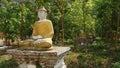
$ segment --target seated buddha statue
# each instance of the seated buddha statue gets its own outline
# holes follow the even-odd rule
[[[38,13],[39,21],[37,21],[35,22],[33,27],[32,38],[30,39],[25,40],[20,42],[20,47],[26,48],[27,47],[35,47],[39,49],[40,50],[47,50],[52,49],[52,40],[54,33],[52,22],[50,20],[46,19],[47,13],[46,9],[44,7],[40,9],[39,8]]]
[[[80,44],[82,45],[86,45],[87,41],[87,35],[86,34],[82,29],[81,32],[79,36],[80,36],[79,41]]]

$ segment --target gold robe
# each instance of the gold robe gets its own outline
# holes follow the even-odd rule
[[[43,38],[52,38],[54,34],[52,22],[49,20],[43,20],[39,22],[35,22],[32,35],[33,36],[41,35]]]
[[[54,33],[52,22],[49,20],[45,20],[47,19],[44,20],[35,22],[33,29],[33,30],[32,36],[38,36],[39,35],[43,37],[41,39],[44,41],[36,43],[32,42],[23,41],[23,43],[21,45],[24,47],[34,46],[34,45],[38,47],[39,48],[45,50],[43,49],[48,49],[52,47],[52,40]]]
[[[52,22],[49,20],[41,20],[43,21],[38,22],[40,21],[36,22],[35,22],[33,30],[32,36],[36,36],[41,35],[44,40],[43,42],[38,42],[40,43],[34,44],[36,45],[40,48],[50,48],[52,45],[52,40],[54,33]]]

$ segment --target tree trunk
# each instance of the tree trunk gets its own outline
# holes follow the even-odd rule
[[[20,21],[20,39],[23,40],[23,8],[21,6],[21,10]]]
[[[118,15],[117,19],[118,17],[117,21],[117,25],[116,36],[115,42],[117,42],[115,44],[117,49],[118,45],[118,38],[119,26],[119,17],[120,13],[118,11]]]
[[[86,14],[85,9],[85,0],[84,2],[83,0],[82,5],[83,17],[83,29],[85,33],[86,31],[86,24],[85,19],[86,21],[85,12]]]
[[[63,0],[62,5],[62,43],[64,46],[64,0]]]

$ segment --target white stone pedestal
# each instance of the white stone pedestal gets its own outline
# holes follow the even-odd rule
[[[11,54],[15,60],[16,60],[19,65],[19,68],[36,68],[36,65],[35,65],[37,61],[42,67],[43,68],[66,68],[66,66],[64,62],[64,58],[70,49],[69,47],[54,47],[53,50],[47,51],[38,51],[26,50],[12,49],[7,50],[7,53]]]
[[[64,62],[64,58],[60,59],[58,63],[53,67],[55,68],[67,68]]]

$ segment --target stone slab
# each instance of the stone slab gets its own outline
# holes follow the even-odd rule
[[[27,65],[29,64],[33,64],[33,67],[35,63],[36,65],[36,61],[37,62],[42,65],[42,68],[58,68],[58,66],[63,66],[62,65],[65,67],[64,60],[65,55],[69,52],[70,48],[71,47],[60,47],[54,46],[52,50],[46,51],[37,51],[33,50],[35,51],[31,50],[27,50],[13,49],[8,49],[7,52],[8,53],[12,55],[13,57],[17,62],[20,66],[24,64],[23,63]],[[59,67],[61,68],[63,67]]]

